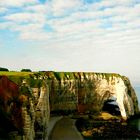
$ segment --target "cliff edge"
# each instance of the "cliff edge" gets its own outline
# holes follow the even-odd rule
[[[128,78],[118,74],[98,73],[71,72],[70,72],[42,72],[38,73],[34,73],[24,76],[22,74],[18,75],[14,75],[0,76],[0,115],[1,117],[0,122],[0,126],[1,138],[9,139],[9,138],[14,140],[19,139],[29,140],[38,139],[47,139],[48,135],[48,124],[50,116],[50,113],[65,114],[65,115],[74,113],[79,114],[92,114],[99,113],[103,111],[106,111],[114,115],[119,115],[126,119],[130,117],[139,113],[138,102],[135,92]]]

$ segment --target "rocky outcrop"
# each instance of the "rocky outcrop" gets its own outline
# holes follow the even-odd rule
[[[24,85],[21,86],[21,88],[24,87],[25,94],[22,92],[21,96],[26,95],[28,99],[26,103],[24,100],[24,104],[26,104],[26,107],[25,105],[22,111],[22,114],[24,122],[23,130],[24,134],[25,140],[43,139],[47,139],[48,135],[47,131],[48,129],[48,125],[50,113],[49,102],[49,89],[47,84],[42,80],[40,87],[30,87],[29,83],[25,80],[24,81]],[[21,89],[20,92],[21,94]]]
[[[43,139],[47,139],[47,133],[49,117],[50,113],[49,108],[49,93],[47,84],[42,82],[42,84],[38,87],[31,87],[29,84],[29,79],[24,79],[19,86],[12,81],[10,80],[5,76],[1,76],[3,77],[0,77],[0,127],[0,139],[21,140],[26,140]]]
[[[64,72],[43,72],[41,73],[34,73],[28,76],[18,76],[20,77],[12,76],[7,77],[5,76],[0,77],[0,132],[3,133],[3,137],[13,139],[31,140],[38,139],[47,139],[48,135],[48,123],[50,116],[50,112],[53,113],[67,114],[76,113],[84,114],[88,113],[92,114],[101,112],[104,108],[107,110],[107,106],[105,107],[105,104],[114,99],[116,105],[114,109],[112,105],[112,110],[119,109],[121,116],[126,119],[133,115],[137,114],[139,111],[137,98],[135,92],[130,83],[129,79],[125,77],[118,74],[92,73],[72,72],[74,73]]]
[[[105,101],[106,101],[112,98],[116,98],[116,101],[119,107],[121,115],[123,118],[127,118],[139,112],[138,103],[136,95],[130,83],[129,79],[125,77],[118,74],[93,73],[58,73],[54,72],[56,73],[52,73],[47,77],[51,79],[50,99],[51,107],[51,111],[70,111],[70,112],[77,111],[81,113],[91,113],[98,112],[102,111],[103,106]]]
[[[36,114],[35,118],[36,118],[35,126],[36,128],[35,127],[36,133],[36,138],[39,139],[47,139],[48,135],[47,136],[48,132],[48,124],[50,116],[49,98],[49,90],[48,86],[44,83],[44,86],[40,88],[40,95],[38,99],[38,102],[35,109]]]
[[[0,139],[4,138],[8,138],[7,134],[12,132],[13,135],[17,134],[17,132],[22,133],[21,131],[23,127],[23,122],[21,114],[22,110],[21,105],[18,99],[19,95],[19,89],[18,85],[11,81],[5,76],[1,76],[0,79],[0,135]]]

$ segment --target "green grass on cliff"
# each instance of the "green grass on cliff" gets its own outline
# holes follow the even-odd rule
[[[28,75],[33,74],[33,72],[12,72],[0,71],[0,75],[11,76],[30,76]]]
[[[32,86],[37,86],[41,85],[41,81],[43,81],[39,78],[42,77],[47,77],[49,79],[53,79],[55,78],[60,81],[63,79],[64,80],[81,79],[79,78],[84,77],[86,79],[87,76],[94,75],[104,78],[107,80],[112,79],[114,77],[119,77],[123,79],[124,79],[126,78],[122,78],[124,77],[120,75],[115,73],[103,73],[87,72],[52,72],[54,71],[49,72],[45,71],[47,72],[23,72],[9,71],[11,72],[0,71],[0,76],[3,75],[7,76],[8,78],[18,84],[19,84],[24,80],[22,79],[26,79]],[[125,80],[126,82],[128,81],[126,80]]]
[[[17,84],[21,84],[21,83],[23,79],[27,79],[31,77],[29,76],[34,73],[32,72],[12,72],[14,71],[10,72],[0,71],[0,76],[7,76],[9,79]]]
[[[43,75],[43,73],[38,73],[40,72],[36,73],[38,72],[10,72],[0,71],[0,76],[6,76],[12,81],[19,85],[21,85],[21,84],[24,78],[25,80],[26,78],[27,83],[32,87],[41,87],[42,81],[42,80],[38,78],[34,79],[34,77],[37,77]]]
[[[121,75],[114,73],[100,73],[90,72],[92,73],[88,72],[82,72],[84,73],[78,72],[51,72],[52,74],[50,78],[54,76],[53,75],[57,78],[55,79],[59,79],[58,80],[66,78],[67,80],[67,78],[74,79],[78,76],[82,74],[83,76],[87,74],[89,75],[92,74],[101,75],[108,79],[110,79],[108,78],[113,76],[118,77],[122,77]],[[0,75],[11,76],[18,76],[23,77],[21,76],[26,77],[27,77],[33,74],[40,74],[36,72],[17,72],[13,71],[9,72],[4,71],[0,71]],[[43,74],[42,72],[41,76]]]
[[[54,76],[55,76],[57,80],[61,80],[62,79],[65,77],[64,72],[54,72]]]
[[[55,76],[57,80],[66,79],[75,79],[74,72],[54,72],[54,76]]]

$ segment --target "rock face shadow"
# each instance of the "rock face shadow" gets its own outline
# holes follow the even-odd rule
[[[103,106],[102,111],[108,112],[109,113],[113,115],[120,116],[121,114],[120,109],[116,101],[116,99],[109,99],[105,101]]]

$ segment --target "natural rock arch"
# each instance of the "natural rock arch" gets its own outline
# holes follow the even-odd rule
[[[117,116],[121,115],[120,109],[116,101],[117,100],[112,98],[107,100],[106,100],[103,105],[102,111],[108,112],[109,113],[113,115],[117,115]]]

